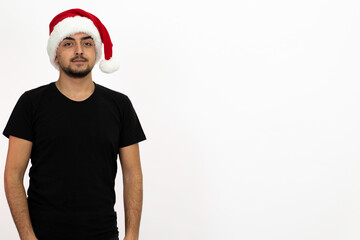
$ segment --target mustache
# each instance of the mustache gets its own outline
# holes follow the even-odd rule
[[[83,57],[77,57],[73,59],[70,61],[75,61],[80,60],[87,61],[87,59]]]

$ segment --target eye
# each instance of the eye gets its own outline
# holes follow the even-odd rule
[[[88,44],[88,46],[92,46],[92,43],[88,42],[84,44]]]
[[[63,45],[65,46],[69,46],[67,45],[72,43],[69,42],[68,42]]]

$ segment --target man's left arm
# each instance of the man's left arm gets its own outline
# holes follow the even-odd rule
[[[123,195],[125,215],[125,236],[124,240],[139,240],[139,233],[141,214],[142,210],[143,192],[143,180],[140,160],[139,145],[140,144],[136,143],[119,149],[119,156],[122,168],[123,180]]]

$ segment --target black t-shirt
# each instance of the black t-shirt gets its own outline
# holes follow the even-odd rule
[[[95,83],[95,89],[91,96],[82,101],[74,101],[62,94],[56,86],[55,81],[51,83],[26,91],[19,98],[11,114],[3,133],[7,138],[11,135],[31,141],[33,145],[31,156],[31,167],[29,171],[29,187],[27,191],[27,197],[30,215],[35,234],[39,240],[105,240],[118,235],[117,216],[114,206],[116,199],[114,187],[117,170],[117,159],[120,148],[145,140],[145,135],[133,106],[128,96]]]

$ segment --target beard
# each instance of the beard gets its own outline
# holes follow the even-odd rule
[[[73,78],[82,78],[86,76],[92,71],[92,66],[91,68],[88,64],[87,67],[83,70],[73,70],[75,69],[71,68],[71,64],[67,67],[63,66],[60,64],[59,63],[59,67],[69,76]]]

